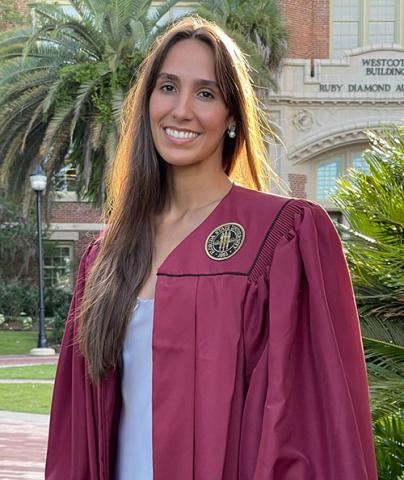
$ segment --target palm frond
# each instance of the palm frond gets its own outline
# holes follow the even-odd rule
[[[387,378],[390,378],[390,373],[404,379],[404,347],[399,345],[391,344],[374,339],[365,337],[363,340],[365,351],[365,356],[367,364],[370,369],[376,366],[384,369],[386,373]],[[372,371],[376,377],[380,378],[381,372],[380,370],[372,370]]]
[[[104,138],[103,134],[103,130],[105,130],[105,126],[102,120],[102,116],[99,114],[93,116],[89,124],[88,131],[88,140],[91,146],[91,150],[98,151],[103,145]]]
[[[404,126],[385,129],[376,133],[367,131],[371,147],[363,155],[368,171],[363,173],[352,169],[346,177],[338,181],[337,192],[331,197],[340,208],[349,222],[350,229],[338,228],[341,232],[354,286],[361,322],[369,380],[379,480],[404,480],[404,287]]]
[[[172,7],[176,5],[179,0],[167,0],[160,5],[156,7],[154,11],[150,17],[150,22],[153,27],[163,26],[168,24],[168,15]]]
[[[368,313],[369,308],[365,305],[358,308],[361,318],[361,329],[364,336],[387,343],[393,343],[400,346],[404,346],[404,331],[402,317],[396,320],[393,320],[389,318],[386,319],[374,316]],[[383,304],[380,308],[384,310],[390,308],[390,304],[385,306]]]
[[[74,105],[74,114],[71,122],[70,129],[70,141],[72,144],[73,140],[74,131],[82,109],[84,104],[88,99],[93,92],[94,88],[103,80],[103,77],[109,75],[111,72],[107,70],[100,73],[94,80],[83,83],[78,89],[76,93],[76,99]]]
[[[156,38],[167,28],[170,9],[177,4],[179,0],[169,0],[151,9],[151,0],[70,0],[71,9],[65,10],[62,5],[45,2],[35,5],[35,24],[33,29],[23,29],[0,36],[0,162],[6,159],[10,182],[26,173],[26,166],[38,155],[44,158],[49,176],[66,161],[75,163],[84,181],[78,181],[80,192],[95,203],[103,199],[102,183],[108,163],[112,161],[118,139],[123,100],[132,82],[136,78],[139,67]],[[233,33],[246,44],[245,49],[256,71],[262,73],[269,85],[275,86],[262,64],[260,53],[254,46],[254,41],[243,34],[251,29]],[[235,20],[234,10],[242,11],[240,5],[247,0],[222,1],[227,14]],[[20,150],[16,149],[16,137],[20,142]],[[255,26],[259,35],[267,34]],[[222,3],[216,0],[216,8]]]
[[[404,478],[404,412],[399,415],[388,417],[379,422],[376,422],[374,429],[374,436],[376,451],[376,455],[378,467],[378,480],[403,480]]]
[[[27,120],[30,116],[33,109],[35,109],[45,94],[47,89],[47,85],[41,85],[27,90],[21,94],[19,98],[15,98],[6,105],[3,105],[0,111],[0,139],[3,135],[7,135],[7,132],[13,122],[17,122],[20,120]]]
[[[74,113],[74,100],[72,99],[67,103],[59,108],[55,112],[52,116],[47,126],[46,131],[41,147],[41,155],[45,160],[51,152],[53,144],[64,128],[68,128],[68,131],[70,131],[70,123]],[[44,164],[46,165],[46,159]]]
[[[117,128],[119,128],[121,121],[122,114],[124,101],[124,93],[121,88],[117,87],[113,92],[111,106],[112,104],[112,114],[116,124]]]
[[[256,83],[261,86],[271,88],[276,91],[278,87],[273,73],[278,67],[286,54],[287,29],[282,17],[278,4],[272,0],[266,0],[258,3],[255,8],[251,8],[251,3],[246,0],[222,0],[202,0],[195,11],[202,17],[219,24],[230,36],[235,39],[241,48],[248,56],[249,61],[253,67],[253,76]]]

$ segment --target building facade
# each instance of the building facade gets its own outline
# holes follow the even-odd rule
[[[274,130],[282,141],[271,148],[275,171],[289,184],[292,195],[313,200],[323,205],[332,215],[339,217],[338,211],[327,196],[334,188],[336,179],[347,172],[349,168],[367,169],[361,155],[368,146],[366,129],[381,129],[387,124],[404,124],[404,0],[284,0],[280,2],[289,27],[288,57],[284,61],[277,78],[280,89],[277,93],[262,90],[261,95],[267,106]]]
[[[265,89],[258,89],[277,139],[269,141],[273,169],[289,186],[291,195],[316,201],[324,206],[334,218],[343,219],[328,197],[338,177],[345,174],[349,168],[367,169],[361,155],[368,146],[366,129],[381,129],[385,124],[404,124],[404,0],[278,0],[289,29],[288,52],[277,75],[279,91],[275,92]],[[76,265],[85,244],[103,228],[99,211],[94,211],[86,202],[78,202],[71,188],[71,176],[68,170],[61,172],[61,185],[53,200],[50,225],[55,243],[54,256],[45,260],[48,282],[55,285],[60,283],[72,285],[72,266]],[[192,10],[194,2],[182,2],[170,12],[170,17],[176,17]],[[62,1],[66,9],[70,8],[67,1]]]

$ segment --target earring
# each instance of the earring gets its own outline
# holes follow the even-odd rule
[[[227,133],[229,137],[229,138],[234,139],[236,136],[236,129],[235,124],[231,124],[228,128]]]

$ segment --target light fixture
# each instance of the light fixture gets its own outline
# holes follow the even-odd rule
[[[33,171],[30,176],[30,181],[32,189],[36,191],[43,191],[46,189],[47,179],[46,175],[41,166],[37,166]]]

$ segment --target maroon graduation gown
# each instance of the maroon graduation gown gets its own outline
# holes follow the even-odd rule
[[[260,193],[234,185],[230,192],[215,209],[168,257],[160,267],[156,289],[153,337],[153,454],[154,480],[377,480],[372,438],[367,381],[357,313],[349,274],[339,238],[328,216],[322,208],[311,202]],[[82,260],[63,341],[54,390],[46,471],[46,480],[113,480],[116,438],[121,404],[119,374],[114,372],[97,387],[89,381],[84,360],[78,350],[76,315],[88,271],[96,255],[98,242],[90,246]],[[208,257],[204,243],[216,228],[227,223],[242,225],[245,233],[244,241],[230,242],[216,234],[216,245],[229,256],[223,260]]]

